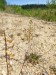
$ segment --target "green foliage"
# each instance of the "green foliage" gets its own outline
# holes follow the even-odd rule
[[[35,8],[33,9],[40,8],[47,8],[47,5],[43,4],[38,5],[36,4],[31,4],[27,5],[23,5],[21,6],[23,10],[24,9],[32,9]]]
[[[16,5],[7,5],[6,10],[5,11],[9,13],[19,14],[21,9],[21,7]]]
[[[53,4],[55,5],[56,4],[56,0],[51,0],[51,3],[50,0],[47,0],[47,3],[48,5]]]
[[[4,11],[6,4],[7,4],[5,0],[0,0],[0,9],[3,9]]]
[[[56,4],[56,0],[52,0],[52,4],[55,5]]]
[[[50,4],[48,5],[42,5],[44,6],[40,5],[25,5],[21,6],[15,5],[7,5],[5,9],[5,12],[16,14],[18,14],[26,16],[35,17],[39,19],[41,19],[49,21],[56,21],[56,4],[52,5],[54,4]],[[0,7],[0,9],[1,9],[1,8]]]
[[[32,64],[38,64],[39,62],[39,60],[40,56],[32,53],[30,55],[26,56],[26,60]]]

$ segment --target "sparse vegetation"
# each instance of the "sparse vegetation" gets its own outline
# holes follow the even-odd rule
[[[36,5],[31,5],[19,6],[13,5],[15,6],[11,5],[10,7],[10,5],[6,7],[6,10],[5,11],[9,13],[11,13],[23,15],[32,17],[36,17],[36,18],[45,20],[50,21],[56,21],[56,5],[50,4],[52,5],[45,5],[45,8],[44,5],[38,5],[40,6]]]
[[[27,75],[28,72],[28,75],[56,75],[56,66],[55,62],[56,63],[55,59],[56,55],[55,51],[56,49],[56,40],[55,36],[56,38],[55,32],[56,34],[56,30],[55,26],[56,24],[42,21],[43,20],[37,20],[33,18],[32,17],[36,17],[36,18],[45,20],[50,21],[56,21],[56,11],[55,6],[56,6],[55,2],[52,2],[52,4],[44,5],[26,5],[22,6],[12,5],[7,5],[7,6],[6,8],[5,5],[6,7],[6,3],[2,8],[2,5],[0,9],[4,10],[2,11],[4,12],[8,12],[6,13],[4,15],[4,13],[0,15],[1,21],[0,19],[1,24],[0,22],[1,27],[0,28],[1,28],[0,33],[0,56],[1,60],[0,63],[1,75],[15,75],[13,74],[17,75],[18,72],[18,75]],[[7,13],[20,14],[22,15],[31,16],[30,18],[26,17],[23,17],[23,19],[20,15],[19,17],[15,15],[15,16],[11,14],[12,15],[8,14],[7,15]],[[5,63],[6,63],[4,67],[3,64]],[[51,65],[54,64],[54,66]],[[4,71],[4,72],[1,71],[5,70]],[[3,73],[6,72],[6,74]],[[20,17],[20,22],[19,20]],[[51,72],[50,74],[48,73]],[[5,7],[5,9],[3,8]],[[6,30],[3,30],[4,29]],[[41,55],[38,55],[39,54]]]
[[[10,13],[23,15],[32,17],[36,17],[36,18],[45,20],[50,21],[56,21],[56,1],[54,0],[55,1],[52,0],[52,3],[49,3],[49,0],[47,3],[49,4],[43,5],[45,4],[35,5],[37,4],[24,5],[20,6],[16,5],[7,5],[6,7],[6,1],[4,0],[0,0],[0,10],[3,9],[5,12]],[[6,10],[4,10],[4,9],[5,9]]]
[[[32,64],[38,64],[39,62],[40,55],[38,55],[31,53],[31,54],[26,56],[26,60]]]

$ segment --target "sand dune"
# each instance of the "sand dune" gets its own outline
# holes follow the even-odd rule
[[[43,21],[42,20],[38,20],[34,18],[30,17],[26,17],[18,15],[14,15],[5,13],[0,13],[0,75],[7,75],[7,66],[5,54],[5,41],[4,32],[5,32],[7,47],[8,60],[9,66],[9,75],[48,75],[56,75],[56,72],[54,73],[53,69],[55,69],[55,72],[56,70],[56,23]],[[36,53],[36,54],[41,56],[39,62],[39,64],[33,65],[30,63],[24,60],[25,59],[25,55],[26,53],[30,54],[31,53]],[[21,74],[20,73],[21,71]]]

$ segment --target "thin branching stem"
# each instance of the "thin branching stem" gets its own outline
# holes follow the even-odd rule
[[[8,62],[7,56],[8,57],[7,51],[7,47],[6,36],[5,32],[4,30],[4,34],[5,44],[5,56],[6,60],[7,70],[7,74],[5,75],[9,75],[9,71]]]

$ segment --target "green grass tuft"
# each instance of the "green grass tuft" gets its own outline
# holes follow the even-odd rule
[[[30,55],[26,56],[26,60],[30,63],[34,65],[34,64],[38,64],[39,62],[40,55],[38,55],[31,53]]]

